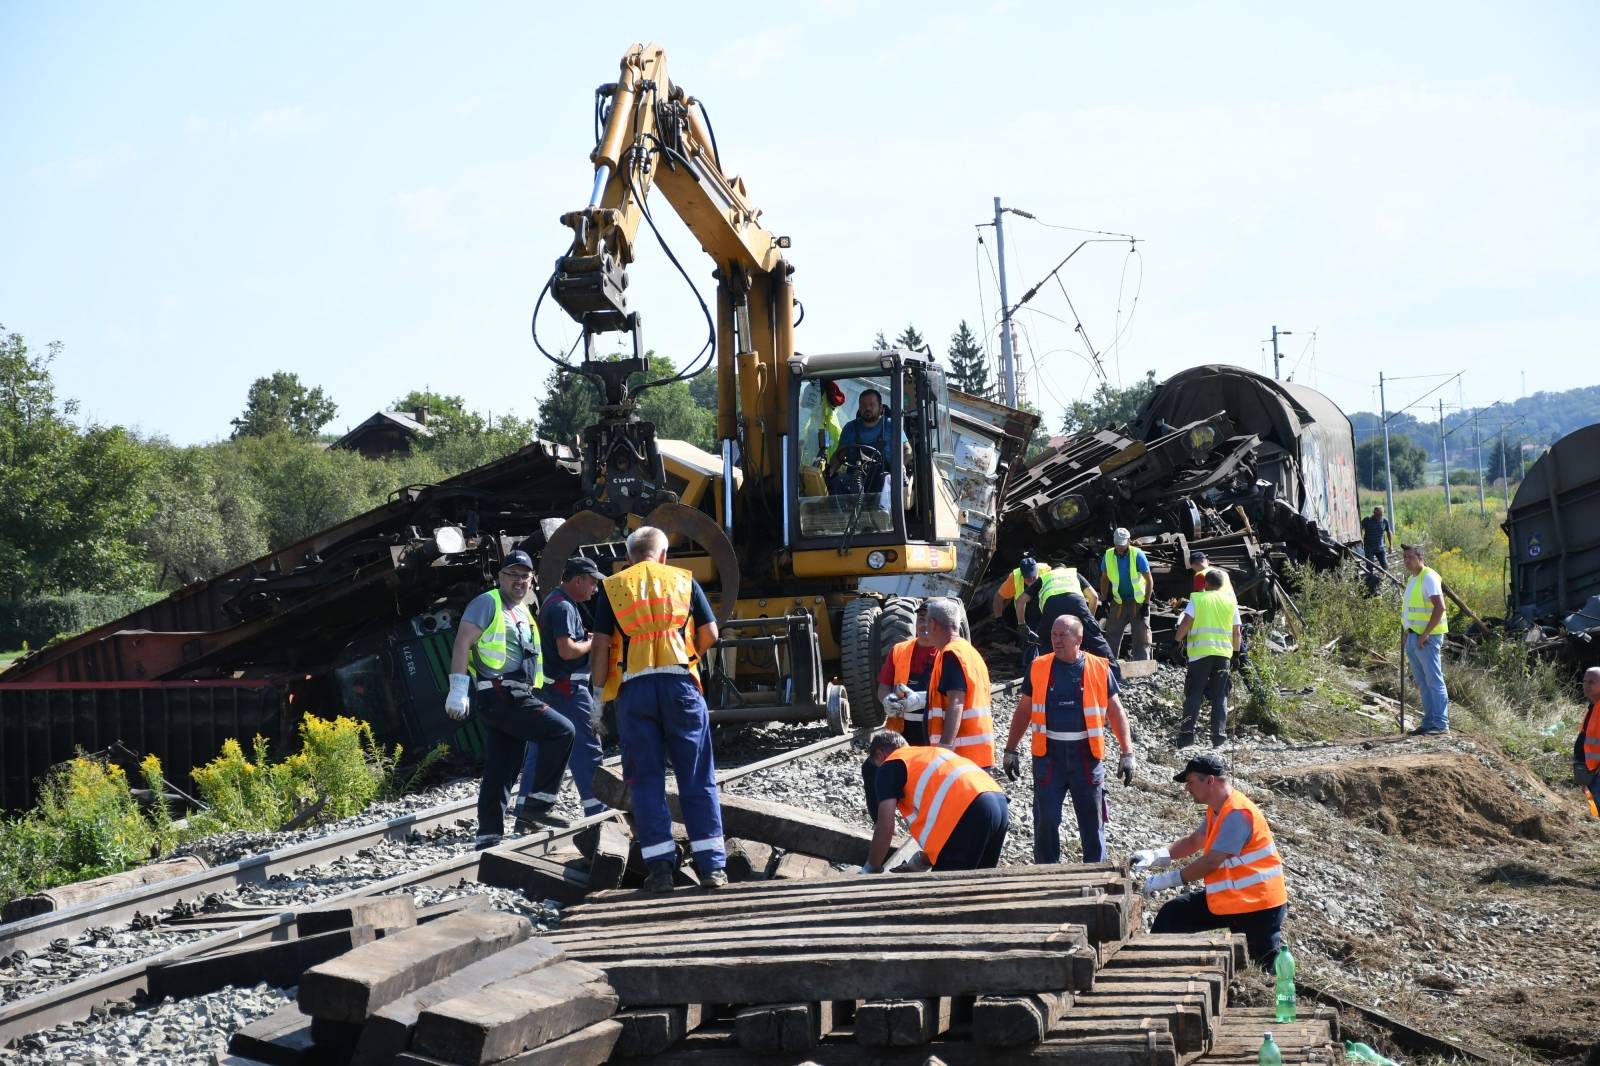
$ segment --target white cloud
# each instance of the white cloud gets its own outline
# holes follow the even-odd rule
[[[298,105],[265,110],[256,116],[254,124],[258,129],[275,132],[299,132],[309,128],[310,120],[304,108]]]

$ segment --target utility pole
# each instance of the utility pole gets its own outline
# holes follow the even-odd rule
[[[1473,417],[1474,431],[1474,451],[1477,469],[1478,492],[1480,507],[1480,518],[1486,515],[1485,492],[1483,477],[1483,467],[1481,453],[1481,427],[1480,418],[1481,412],[1476,412]]]
[[[1447,515],[1451,513],[1452,502],[1450,488],[1447,444],[1446,440],[1443,401],[1441,397],[1439,401],[1439,426],[1442,467],[1442,478]]]
[[[1277,380],[1281,378],[1280,365],[1281,360],[1278,343],[1278,337],[1292,335],[1292,331],[1280,331],[1277,326],[1273,324],[1271,341],[1273,346],[1273,357],[1274,379]]]
[[[1015,356],[1011,332],[1011,307],[1008,299],[1003,221],[1003,211],[1000,196],[995,196],[994,201],[994,220],[997,242],[999,288],[1002,312],[1001,335],[1001,354],[1000,383],[1005,402],[1008,406],[1016,407],[1018,402]]]
[[[1383,434],[1387,511],[1392,528],[1398,529],[1398,517],[1395,510],[1390,455],[1390,443],[1384,379],[1384,374],[1380,372],[1379,390],[1380,394],[1380,415]],[[1276,327],[1274,327],[1274,340],[1277,335]]]

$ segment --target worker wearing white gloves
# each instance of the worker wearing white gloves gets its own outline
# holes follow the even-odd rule
[[[1286,878],[1268,821],[1257,805],[1230,783],[1225,766],[1215,755],[1205,754],[1191,758],[1175,778],[1195,802],[1206,808],[1202,823],[1192,833],[1160,849],[1136,851],[1132,859],[1133,874],[1149,873],[1140,890],[1147,897],[1191,881],[1197,888],[1164,903],[1151,926],[1154,933],[1185,933],[1224,928],[1245,934],[1250,958],[1269,970],[1281,945],[1281,930],[1287,907]],[[1179,869],[1174,862],[1191,856],[1199,856]]]
[[[493,847],[501,839],[510,798],[529,744],[538,745],[532,786],[519,820],[560,827],[567,823],[551,813],[574,739],[574,726],[537,696],[535,690],[543,682],[541,642],[536,624],[526,604],[532,589],[533,564],[527,553],[516,549],[508,554],[498,574],[497,586],[472,600],[464,612],[455,637],[445,712],[452,720],[464,720],[473,710],[484,727],[484,772],[479,794],[477,847]]]
[[[1107,659],[1082,650],[1083,629],[1079,620],[1070,614],[1055,619],[1050,634],[1053,653],[1035,659],[1027,668],[1001,764],[1012,781],[1020,778],[1020,742],[1029,733],[1033,775],[1034,863],[1047,865],[1061,861],[1060,827],[1065,800],[1070,794],[1078,825],[1083,862],[1100,862],[1106,857],[1105,825],[1108,815],[1105,790],[1104,741],[1108,723],[1121,748],[1118,771],[1125,785],[1132,785],[1136,761],[1127,719],[1118,695],[1119,685]]]

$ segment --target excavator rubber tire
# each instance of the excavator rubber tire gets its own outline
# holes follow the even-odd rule
[[[852,600],[845,607],[839,636],[841,651],[841,672],[849,700],[851,724],[856,728],[872,728],[882,724],[885,717],[884,710],[876,697],[876,679],[882,660],[878,653],[877,629],[882,610],[878,600],[863,596]]]
[[[920,601],[916,598],[895,596],[885,600],[877,626],[877,635],[879,662],[885,661],[894,646],[904,641],[915,637],[916,609]]]

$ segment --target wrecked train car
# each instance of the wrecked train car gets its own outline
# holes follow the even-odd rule
[[[1511,625],[1540,629],[1544,636],[1572,644],[1586,662],[1600,661],[1593,637],[1600,636],[1600,459],[1600,426],[1599,422],[1563,436],[1529,468],[1510,505],[1505,522],[1511,564],[1506,616]]]

